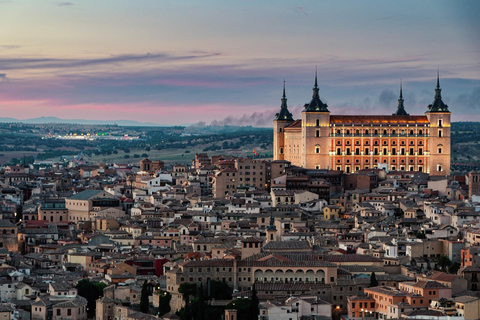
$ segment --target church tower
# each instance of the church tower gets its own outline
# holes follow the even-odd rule
[[[292,123],[294,122],[292,115],[288,110],[287,104],[287,100],[285,92],[285,82],[284,80],[283,89],[283,94],[281,100],[281,107],[280,112],[275,115],[274,124],[274,145],[273,156],[274,160],[285,160],[285,133],[284,129]]]
[[[316,72],[312,98],[310,103],[305,104],[305,108],[302,112],[302,144],[301,148],[302,156],[302,161],[301,166],[305,168],[325,169],[329,169],[329,162],[330,142],[329,138],[330,130],[330,112],[327,105],[320,100],[317,78],[317,70]]]
[[[401,82],[400,91],[400,95],[398,100],[398,104],[397,111],[392,115],[397,116],[406,116],[410,115],[406,112],[404,105],[403,92],[402,88],[402,84]]]
[[[450,174],[450,168],[451,146],[450,142],[451,132],[451,113],[449,110],[447,105],[442,101],[440,84],[439,83],[439,74],[437,71],[437,85],[435,91],[435,97],[433,102],[428,107],[426,114],[430,125],[429,134],[429,144],[428,148],[430,152],[429,163],[430,175],[439,175],[444,176]]]
[[[275,224],[275,220],[273,216],[273,212],[271,212],[270,221],[270,223],[268,227],[267,225],[266,232],[266,243],[268,243],[271,241],[278,241],[278,237],[277,230]]]

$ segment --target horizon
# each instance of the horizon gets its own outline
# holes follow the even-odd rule
[[[284,78],[289,108],[295,118],[299,118],[303,105],[310,100],[316,65],[321,99],[327,103],[332,114],[355,114],[382,115],[395,113],[400,84],[402,80],[406,111],[411,114],[423,114],[433,99],[438,67],[443,99],[450,107],[453,121],[480,121],[480,45],[477,34],[480,24],[475,14],[480,8],[478,1],[450,2],[436,1],[389,3],[379,0],[357,3],[303,1],[296,4],[286,1],[260,3],[249,1],[240,3],[207,1],[203,3],[144,0],[140,5],[125,0],[97,2],[92,0],[64,2],[13,1],[0,1],[0,15],[4,28],[0,28],[0,106],[2,117],[28,119],[40,117],[102,121],[133,121],[163,125],[178,125],[190,123],[251,125],[261,127],[272,126],[274,116],[279,110]]]

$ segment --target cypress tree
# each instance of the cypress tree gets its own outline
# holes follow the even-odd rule
[[[372,272],[370,278],[370,286],[368,287],[374,287],[378,286],[378,282],[376,278],[375,272]]]
[[[204,295],[203,284],[200,284],[198,295],[198,307],[196,320],[205,320],[205,299]]]
[[[255,286],[255,282],[252,287],[252,295],[249,308],[249,315],[248,315],[250,320],[256,320],[258,319],[259,309],[259,301],[256,290]]]
[[[148,294],[147,287],[147,281],[145,280],[143,285],[142,287],[140,303],[140,311],[144,313],[147,313],[149,308]]]

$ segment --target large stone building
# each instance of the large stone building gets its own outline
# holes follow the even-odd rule
[[[448,175],[450,171],[450,124],[451,113],[441,97],[441,92],[438,76],[434,100],[424,115],[410,115],[406,112],[401,88],[397,111],[392,115],[331,115],[327,105],[320,100],[316,75],[312,100],[305,105],[301,119],[294,120],[288,109],[284,85],[281,108],[274,121],[274,160],[287,160],[298,167],[337,170],[349,173],[364,169],[386,166],[391,170],[421,171],[434,175]]]

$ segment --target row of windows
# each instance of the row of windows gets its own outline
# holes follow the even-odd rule
[[[362,163],[361,162],[360,159],[355,159],[355,163],[358,164]],[[394,164],[398,163],[397,162],[396,159],[391,159],[391,163]],[[415,162],[414,159],[409,159],[409,163],[412,164],[416,163]],[[336,162],[337,164],[341,164],[342,162],[342,160],[341,159],[337,159]],[[351,164],[350,159],[346,159],[345,162],[347,164]],[[405,159],[401,159],[399,163],[403,164],[405,163]],[[422,159],[418,159],[418,163],[420,164],[424,163]],[[364,163],[367,164],[369,163],[369,159],[364,159]],[[373,163],[374,162],[376,164],[379,162],[378,159],[374,159]],[[387,159],[383,159],[383,163],[387,163]]]
[[[356,129],[358,130],[342,129],[334,129],[330,132],[333,134],[340,134],[338,135],[344,134],[348,135],[352,134],[359,135],[371,135],[369,134],[378,135],[407,135],[405,134],[412,135],[421,135],[428,134],[428,130],[425,130],[421,129],[417,131],[412,129],[408,130],[402,129],[397,131],[396,129],[386,129],[380,130],[376,129],[374,130],[370,130],[368,129],[364,130]],[[317,132],[320,130],[316,130]]]
[[[345,145],[349,146],[351,144],[351,140],[337,140],[336,144],[337,146],[341,146],[342,145],[342,141],[345,141]],[[397,141],[395,140],[383,140],[383,144],[384,146],[388,146],[388,142],[391,141],[391,146],[396,145]],[[360,146],[361,144],[361,140],[355,140],[355,144],[356,146]],[[415,145],[415,141],[410,139],[409,143],[410,147]],[[404,146],[406,144],[406,140],[400,140],[400,145]],[[379,145],[379,140],[374,140],[373,143],[375,146]],[[364,145],[368,145],[370,144],[369,140],[364,140]],[[418,144],[419,146],[423,145],[423,140],[418,140]]]
[[[419,148],[416,150],[413,148],[391,148],[390,150],[386,147],[382,149],[376,147],[372,150],[367,147],[362,150],[359,147],[354,150],[349,147],[343,149],[340,147],[336,147],[336,155],[388,155],[389,151],[391,155],[407,155],[407,151],[411,155],[415,155],[416,152],[418,156],[419,155],[423,155],[423,148]],[[320,147],[316,146],[315,149],[315,153],[320,153]],[[437,148],[438,153],[442,153],[442,146]]]

